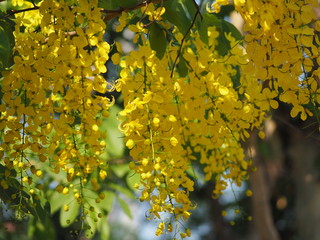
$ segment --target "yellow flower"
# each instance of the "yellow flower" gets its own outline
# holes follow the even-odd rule
[[[135,146],[135,142],[131,139],[130,139],[126,142],[126,146],[130,149],[131,149]]]
[[[66,195],[69,193],[69,188],[68,187],[64,187],[62,191],[63,194]]]
[[[170,144],[173,146],[177,146],[178,142],[178,141],[176,137],[171,137],[170,140]]]
[[[251,197],[253,195],[252,191],[248,189],[247,191],[246,189],[246,196]]]
[[[65,204],[67,205],[64,205],[63,210],[66,212],[70,211],[69,210],[69,205]]]
[[[101,169],[99,172],[99,177],[102,179],[100,180],[104,180],[107,176],[107,172],[105,170]]]

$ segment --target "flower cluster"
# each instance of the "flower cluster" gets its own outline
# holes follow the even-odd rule
[[[226,56],[221,56],[217,48],[219,34],[214,27],[208,29],[208,45],[202,42],[196,29],[191,29],[189,37],[179,49],[175,41],[185,38],[175,29],[174,37],[169,45],[163,58],[159,59],[153,50],[149,41],[145,41],[146,28],[133,26],[128,26],[137,32],[135,39],[142,39],[139,49],[128,54],[119,63],[122,68],[117,85],[118,90],[122,91],[126,108],[118,114],[123,121],[121,129],[126,136],[126,144],[135,161],[131,166],[141,177],[141,183],[138,187],[142,188],[140,200],[152,202],[150,212],[152,217],[161,218],[160,212],[172,213],[176,221],[180,218],[187,219],[194,205],[189,199],[189,192],[193,190],[193,180],[187,173],[193,166],[193,160],[199,159],[207,181],[214,181],[215,187],[212,197],[219,197],[230,181],[240,185],[248,176],[248,169],[252,162],[246,160],[241,142],[249,138],[252,130],[261,128],[268,111],[279,108],[278,98],[284,102],[292,104],[291,117],[301,113],[301,119],[305,120],[307,116],[314,114],[306,107],[310,102],[318,113],[319,95],[318,72],[316,68],[319,56],[317,32],[319,27],[312,10],[313,1],[262,1],[234,1],[236,10],[240,12],[245,20],[245,49],[229,33],[225,36],[231,47]],[[170,221],[160,223],[156,233],[158,235],[170,229]],[[215,1],[213,6],[218,12],[221,5],[229,4],[229,1]],[[165,29],[171,28],[159,16],[157,23]],[[187,69],[187,75],[179,69],[179,65]],[[258,135],[263,138],[264,134],[261,130]],[[178,56],[178,68],[174,63]]]
[[[115,88],[123,94],[124,108],[118,115],[121,122],[120,129],[125,135],[125,142],[134,161],[129,165],[140,177],[140,182],[135,187],[141,191],[140,201],[150,201],[149,218],[159,220],[156,236],[173,230],[173,223],[188,219],[195,205],[188,196],[194,189],[195,179],[189,174],[196,166],[200,168],[206,180],[214,183],[213,197],[219,197],[230,183],[235,183],[239,186],[246,180],[252,163],[245,156],[243,143],[255,130],[263,138],[263,123],[269,111],[279,107],[279,100],[292,105],[290,116],[304,119],[315,114],[320,125],[318,116],[320,97],[319,42],[320,21],[316,19],[312,6],[317,6],[317,0],[280,0],[234,0],[235,9],[241,14],[245,21],[243,41],[237,41],[231,33],[223,33],[218,25],[205,28],[197,28],[197,13],[190,27],[184,35],[166,17],[165,4],[146,3],[140,10],[134,7],[133,14],[121,9],[116,31],[123,31],[126,27],[135,33],[133,42],[139,44],[138,49],[124,55],[118,42],[114,44],[118,52],[112,55],[112,62],[121,68]],[[20,185],[12,195],[12,199],[19,198],[21,204],[25,191],[34,198],[41,189],[39,178],[43,177],[43,166],[49,166],[55,174],[64,174],[67,181],[55,187],[57,191],[65,195],[73,194],[73,201],[81,205],[83,219],[88,211],[94,211],[94,207],[86,204],[85,185],[89,183],[96,192],[99,188],[99,179],[104,180],[107,174],[107,163],[100,157],[106,149],[105,134],[99,131],[103,117],[108,117],[108,110],[114,101],[102,96],[115,87],[100,75],[107,72],[106,62],[109,58],[110,45],[102,39],[106,29],[97,0],[44,0],[32,10],[16,14],[14,64],[10,70],[2,73],[0,113],[0,164],[6,167],[0,185],[4,189],[9,189],[12,179],[18,179]],[[216,0],[211,6],[217,13],[223,5],[231,4],[229,0]],[[12,4],[19,6],[35,6],[28,1],[16,0]],[[182,239],[192,234],[186,228],[181,234]],[[203,41],[204,29],[207,30],[207,41]],[[101,201],[105,196],[100,194],[96,201]],[[222,55],[221,44],[227,48]],[[68,211],[70,206],[66,204],[63,210]],[[138,21],[135,14],[142,16]],[[253,195],[249,189],[247,196]],[[226,38],[224,43],[218,42]]]
[[[219,34],[213,26],[209,31],[208,46],[202,42],[198,33],[195,30],[180,52],[178,47],[173,44],[169,46],[164,57],[160,60],[147,42],[120,60],[121,71],[116,88],[123,93],[125,109],[118,114],[123,121],[121,129],[126,136],[126,146],[131,149],[130,154],[135,160],[131,166],[141,177],[141,181],[137,188],[142,188],[140,200],[151,202],[150,215],[155,218],[161,218],[160,213],[165,212],[173,215],[175,220],[188,218],[194,205],[189,198],[189,192],[193,191],[194,181],[186,172],[194,167],[192,162],[199,156],[206,180],[215,182],[214,197],[218,197],[228,185],[228,181],[232,181],[240,185],[248,176],[248,167],[250,163],[245,160],[241,141],[249,137],[249,132],[255,128],[261,128],[265,115],[265,110],[269,109],[269,104],[274,96],[262,91],[262,85],[257,82],[253,75],[241,74],[247,65],[249,60],[242,46],[230,35],[225,35],[232,47],[228,55],[221,57],[216,49]],[[178,54],[182,54],[180,60],[187,62],[188,75],[182,76],[176,68],[172,77],[172,69],[168,68],[174,61]],[[157,231],[157,235],[169,230],[171,219],[165,222],[161,222]],[[183,37],[180,33],[176,31],[175,37],[179,40]],[[119,57],[114,57],[115,63],[118,64]],[[254,104],[260,101],[260,107]]]
[[[125,60],[121,60],[120,65],[123,68],[120,73],[121,77],[118,82],[116,87],[123,92],[125,104],[125,109],[119,113],[119,117],[126,119],[121,125],[121,129],[126,135],[126,146],[131,150],[130,154],[137,161],[130,166],[141,176],[141,182],[143,189],[140,199],[142,201],[152,201],[152,207],[150,210],[151,217],[160,217],[159,213],[164,212],[174,213],[177,217],[183,216],[186,220],[189,216],[189,211],[192,206],[192,204],[188,197],[188,192],[193,190],[193,182],[186,174],[189,164],[189,151],[184,147],[187,143],[182,137],[181,119],[179,117],[177,105],[173,102],[175,93],[175,83],[170,77],[170,71],[166,66],[168,59],[159,60],[149,46],[141,46],[139,51],[132,52]]]
[[[44,0],[37,11],[31,13],[36,17],[33,23],[25,19],[25,13],[19,14],[16,19],[15,34],[16,43],[15,49],[18,54],[14,58],[14,64],[11,70],[3,73],[2,90],[3,95],[1,105],[0,129],[2,133],[1,144],[1,157],[7,169],[6,177],[1,183],[2,187],[6,188],[6,180],[10,178],[10,173],[13,169],[19,173],[21,190],[28,191],[32,195],[36,193],[35,185],[42,174],[41,163],[50,166],[57,175],[60,171],[65,172],[67,181],[62,185],[57,186],[57,190],[65,195],[69,194],[69,184],[75,178],[79,179],[79,190],[74,189],[74,197],[79,203],[84,204],[83,188],[92,172],[98,171],[100,178],[105,179],[107,165],[100,157],[106,148],[105,136],[99,130],[102,121],[100,117],[107,117],[109,107],[114,103],[107,98],[94,95],[94,92],[104,93],[113,89],[100,74],[107,72],[105,64],[108,59],[110,47],[103,39],[104,32],[106,27],[101,18],[100,10],[97,6],[98,1],[79,0],[74,3],[70,1],[58,1]],[[93,189],[98,190],[97,179],[91,179]],[[20,191],[19,198],[23,197]]]
[[[264,81],[265,92],[271,96],[278,96],[281,101],[292,105],[291,113],[291,117],[296,117],[299,113],[302,120],[306,120],[307,116],[312,116],[315,114],[319,124],[319,117],[318,117],[320,97],[319,80],[319,40],[318,36],[320,23],[316,18],[313,8],[318,6],[318,1],[313,0],[301,1],[297,0],[293,1],[282,1],[270,0],[266,1],[246,0],[234,1],[235,8],[243,17],[245,21],[244,31],[246,32],[245,39],[247,44],[246,49],[250,62],[247,67],[246,71],[255,75],[257,79]],[[216,1],[213,6],[218,10],[220,5],[228,4],[228,1]]]

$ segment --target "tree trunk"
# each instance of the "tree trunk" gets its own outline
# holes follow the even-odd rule
[[[256,234],[259,240],[280,240],[279,234],[274,224],[271,208],[270,202],[270,198],[269,185],[266,177],[267,175],[267,170],[266,165],[263,158],[257,149],[257,145],[258,141],[256,134],[253,133],[251,140],[251,152],[254,163],[257,168],[257,170],[251,174],[251,187],[254,194],[252,198],[253,212],[253,222],[256,227],[255,227]]]
[[[320,144],[314,144],[317,142],[310,139],[306,139],[302,136],[300,136],[292,143],[289,149],[289,155],[293,162],[293,174],[296,190],[295,214],[296,218],[296,224],[299,236],[301,240],[305,239],[312,240],[318,240],[320,236],[320,183],[319,179],[320,161]]]

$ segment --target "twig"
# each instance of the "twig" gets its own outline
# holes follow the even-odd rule
[[[34,5],[34,7],[30,8],[23,9],[17,10],[11,10],[8,14],[4,15],[5,18],[13,15],[16,14],[29,11],[38,10],[39,8],[39,7]]]
[[[179,49],[177,55],[177,57],[176,57],[174,62],[173,65],[170,76],[172,79],[174,71],[174,70],[181,53],[183,44],[187,36],[191,30],[195,23],[196,19],[198,15],[199,13],[200,15],[200,10],[198,7],[197,11],[189,28],[183,37],[181,41]]]
[[[203,20],[203,17],[200,10],[200,6],[197,4],[196,0],[192,0],[194,5],[197,10],[197,11],[200,16],[201,20]]]
[[[118,9],[112,10],[103,9],[101,12],[105,13],[108,15],[103,19],[106,21],[107,21],[120,15],[121,15],[122,12],[127,12],[135,10],[141,8],[147,4],[152,3],[156,4],[157,3],[162,2],[167,0],[146,0],[142,2],[141,2],[135,6],[126,8],[122,7]],[[12,10],[7,14],[2,17],[7,17],[20,13],[34,10],[38,10],[40,7],[35,5],[33,0],[32,2],[34,7],[16,10]]]
[[[142,2],[141,2],[136,5],[132,7],[126,7],[128,8],[120,7],[119,9],[111,10],[104,9],[100,11],[102,12],[106,14],[107,14],[104,18],[104,20],[105,22],[122,14],[122,12],[127,12],[139,9],[143,7],[148,4],[152,3],[156,4],[157,3],[159,3],[167,0],[146,0]]]
[[[277,120],[281,123],[291,128],[291,129],[296,131],[301,134],[306,133],[303,130],[294,125],[288,121],[287,121],[281,117],[276,115],[272,117]],[[314,134],[317,129],[315,129],[315,130],[311,132],[306,134],[306,138],[309,138],[313,140],[319,144],[320,142],[320,138]]]

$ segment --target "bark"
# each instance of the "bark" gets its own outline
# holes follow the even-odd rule
[[[316,165],[320,163],[320,144],[315,144],[315,141],[305,138],[301,135],[292,143],[289,149],[289,155],[293,163],[293,175],[296,189],[295,206],[296,226],[298,231],[299,239],[318,240],[320,235],[320,195],[319,166]]]
[[[251,187],[254,194],[252,198],[253,217],[253,221],[256,228],[255,228],[257,239],[262,240],[280,240],[280,237],[273,220],[271,207],[270,202],[270,191],[269,186],[267,179],[267,168],[261,155],[257,149],[257,142],[258,140],[256,134],[252,133],[253,137],[251,139],[251,151],[254,162],[257,170],[251,174]]]

